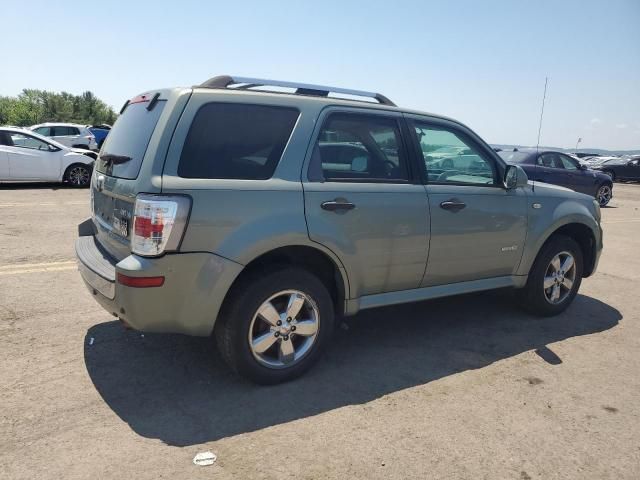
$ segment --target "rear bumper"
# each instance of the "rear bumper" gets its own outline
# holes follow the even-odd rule
[[[193,253],[169,254],[156,258],[145,258],[133,254],[118,262],[103,251],[94,236],[81,236],[76,241],[76,255],[80,273],[88,289],[99,304],[110,313],[120,318],[137,330],[149,332],[179,333],[197,336],[207,336],[211,334],[221,305],[228,290],[243,267],[239,264],[210,253]],[[131,277],[164,276],[166,281],[161,287],[145,288],[128,287],[116,282],[118,272]]]

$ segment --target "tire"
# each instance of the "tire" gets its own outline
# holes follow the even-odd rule
[[[64,182],[75,187],[86,187],[90,185],[91,179],[91,168],[86,165],[80,164],[72,164],[66,170],[63,178]]]
[[[544,245],[538,255],[529,273],[527,284],[519,293],[521,305],[530,312],[541,316],[554,316],[564,311],[571,303],[575,297],[581,284],[583,269],[583,255],[580,246],[572,239],[563,235],[554,235]],[[545,278],[552,279],[553,268],[551,263],[557,255],[561,255],[561,264],[563,264],[562,253],[569,254],[573,259],[573,275],[570,268],[564,271],[564,275],[557,277],[558,282],[562,278],[562,284],[557,285],[561,296],[554,302],[549,299],[549,295],[553,296],[553,291],[556,287],[555,279],[553,285],[545,290]],[[565,283],[567,279],[572,280],[571,288],[567,289]]]
[[[327,288],[316,276],[303,269],[292,267],[282,267],[268,274],[250,275],[233,288],[225,302],[216,323],[214,334],[221,355],[234,372],[256,383],[263,384],[274,384],[288,381],[301,375],[317,361],[331,337],[334,326],[334,306]],[[293,295],[304,303],[291,323],[287,322],[286,307]],[[283,355],[284,350],[289,351],[290,345],[294,345],[295,357]],[[315,315],[315,335],[309,334],[314,330],[312,322]],[[267,301],[276,310],[275,314],[267,305]],[[258,315],[260,309],[270,315]],[[261,347],[252,348],[250,341]],[[255,339],[265,339],[259,345]],[[301,334],[304,323],[305,334]],[[275,318],[282,323],[277,324]]]
[[[612,197],[612,184],[604,183],[599,186],[597,191],[595,197],[601,207],[605,207],[610,201]]]
[[[616,177],[614,172],[612,171],[606,170],[602,171],[602,172],[610,177],[612,182],[615,181]]]

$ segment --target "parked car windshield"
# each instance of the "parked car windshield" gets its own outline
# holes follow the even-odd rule
[[[497,153],[500,157],[508,163],[521,163],[525,162],[530,155],[531,154],[526,152],[512,151],[501,151]]]
[[[143,158],[152,134],[167,101],[159,101],[152,110],[147,110],[148,102],[130,104],[118,118],[110,132],[106,138],[96,164],[96,171],[112,176],[125,179],[135,179],[138,175]]]

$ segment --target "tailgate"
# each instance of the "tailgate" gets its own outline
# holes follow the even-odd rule
[[[97,229],[97,238],[101,246],[118,261],[130,254],[130,241],[136,195],[141,192],[151,193],[160,192],[160,185],[152,186],[152,168],[167,122],[165,112],[169,113],[167,96],[171,97],[171,91],[157,91],[143,94],[127,102],[104,143],[95,164],[95,170],[91,186],[91,199],[93,219]]]

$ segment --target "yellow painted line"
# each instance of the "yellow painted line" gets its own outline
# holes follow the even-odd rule
[[[2,271],[20,269],[31,269],[41,267],[54,267],[74,265],[77,263],[73,260],[66,261],[62,261],[41,263],[23,264],[16,264],[0,265],[0,272]]]
[[[68,202],[58,203],[52,202],[30,203],[0,203],[0,208],[21,207],[28,207],[51,206],[62,206],[81,205],[85,205],[89,206],[89,201],[84,201],[82,202]]]
[[[54,267],[56,266],[38,268],[28,269],[14,270],[0,271],[0,276],[17,275],[22,274],[35,273],[39,273],[52,272],[73,270],[77,269],[76,265],[65,265],[67,266],[62,266]]]
[[[630,219],[626,220],[616,220],[601,222],[603,224],[614,224],[629,223],[640,222],[640,219]]]

